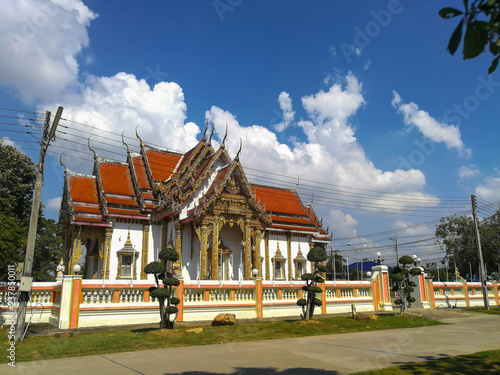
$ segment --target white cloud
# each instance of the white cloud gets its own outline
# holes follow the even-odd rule
[[[55,198],[49,199],[49,200],[46,205],[46,207],[48,210],[52,210],[59,211],[59,210],[61,206],[62,197],[57,197]]]
[[[26,0],[20,1],[0,0],[0,6],[3,10],[0,14],[0,48],[1,52],[0,57],[0,85],[14,89],[23,100],[30,101],[41,98],[49,98],[54,99],[64,90],[76,84],[79,70],[77,59],[78,54],[89,44],[87,29],[90,23],[97,15],[91,11],[79,0]]]
[[[365,63],[365,64],[363,68],[365,71],[369,69],[372,63],[372,62],[369,58]]]
[[[292,102],[290,97],[288,93],[283,91],[279,94],[278,101],[283,114],[283,121],[275,125],[276,131],[280,132],[284,131],[287,127],[291,125],[294,119],[295,113],[292,107]]]
[[[303,130],[307,138],[306,142],[295,141],[292,145],[283,144],[278,141],[275,133],[260,125],[242,126],[230,112],[214,106],[206,113],[207,120],[214,123],[217,134],[224,134],[227,123],[229,129],[227,143],[230,154],[234,155],[239,147],[239,137],[243,140],[241,159],[246,167],[269,173],[269,181],[263,182],[262,172],[256,177],[262,180],[253,181],[257,183],[279,184],[274,174],[290,176],[300,175],[301,181],[309,180],[324,184],[330,184],[368,189],[406,193],[419,191],[425,185],[425,177],[420,170],[408,170],[382,171],[376,168],[355,138],[353,129],[348,121],[365,102],[362,93],[362,86],[354,75],[348,74],[343,83],[334,83],[327,92],[323,91],[302,98],[303,106],[310,118],[298,122],[299,127]],[[317,214],[325,218],[336,236],[342,235],[351,236],[355,233],[356,220],[338,210],[331,211],[326,207],[316,204]],[[438,200],[433,197],[421,195],[434,204]],[[289,188],[294,184],[291,180]]]
[[[137,124],[139,134],[145,142],[184,152],[196,144],[200,129],[195,123],[185,121],[187,108],[182,88],[176,82],[161,82],[153,87],[133,75],[122,72],[109,77],[86,76],[84,81],[78,82],[79,67],[76,56],[89,44],[87,28],[96,15],[78,0],[26,0],[17,2],[0,16],[0,32],[5,35],[21,35],[13,45],[10,38],[0,40],[0,71],[5,72],[0,79],[0,84],[14,88],[26,100],[43,98],[41,108],[56,108],[59,104],[65,108],[58,130],[73,134],[69,136],[59,132],[51,146],[55,151],[58,145],[75,150],[88,152],[86,144],[88,136],[92,136],[91,144],[101,156],[101,148],[113,152],[109,157],[120,158],[126,155],[117,135],[123,133],[133,138]],[[273,177],[267,183],[278,186],[287,185],[276,178],[276,173],[288,176],[300,175],[301,180],[315,181],[325,186],[329,184],[404,193],[421,191],[426,181],[422,172],[414,169],[408,170],[383,171],[375,167],[355,137],[354,130],[349,121],[365,103],[361,82],[351,73],[344,77],[328,79],[330,88],[300,98],[308,117],[296,123],[305,135],[306,141],[293,140],[290,144],[279,143],[275,132],[261,125],[241,125],[233,114],[215,106],[206,112],[206,118],[213,123],[219,136],[224,133],[227,123],[229,130],[226,146],[233,157],[239,148],[239,138],[243,138],[242,160],[245,165]],[[321,217],[325,217],[336,235],[355,236],[357,220],[340,210],[317,205],[316,212]],[[283,129],[292,124],[295,115],[289,93],[283,92],[278,99],[283,115]],[[70,152],[63,160],[69,168],[86,173],[91,173],[88,164],[83,168],[81,159],[89,156]],[[38,17],[42,20],[44,15],[58,22],[40,22],[29,36],[23,28]],[[256,176],[247,171],[251,180],[260,183]],[[88,124],[98,129],[93,129],[76,123]],[[57,201],[49,201],[54,208]]]
[[[330,224],[330,228],[335,231],[333,232],[334,238],[351,237],[356,237],[357,235],[356,226],[358,223],[350,214],[346,214],[341,211],[342,210],[334,209],[329,211],[328,220],[325,220]]]
[[[500,201],[500,170],[495,168],[495,172],[493,175],[486,177],[483,183],[478,186],[475,190],[476,195],[480,198],[486,201],[491,202],[495,202]]]
[[[420,236],[424,237],[425,236],[429,237],[433,236],[435,232],[435,228],[432,228],[426,225],[416,225],[410,221],[406,221],[398,219],[394,224],[394,229],[398,229],[398,236]]]
[[[18,148],[20,147],[14,143],[11,139],[7,137],[4,137],[0,139],[0,142],[6,145],[12,146]]]
[[[458,151],[460,155],[467,158],[471,156],[471,148],[466,148],[462,141],[460,131],[458,126],[451,125],[439,122],[424,111],[419,109],[418,105],[412,102],[407,104],[403,103],[402,99],[398,93],[394,91],[393,93],[394,97],[391,103],[404,117],[404,122],[407,127],[416,126],[422,134],[425,137],[436,143],[442,142],[450,149],[454,149]]]
[[[89,76],[84,85],[83,89],[67,96],[56,104],[43,104],[44,108],[53,108],[60,104],[64,107],[63,118],[96,127],[104,131],[94,131],[89,128],[83,128],[87,133],[80,133],[83,137],[79,139],[70,138],[84,144],[80,147],[81,151],[87,151],[87,138],[91,135],[91,144],[100,155],[99,147],[115,152],[119,156],[124,154],[123,145],[119,143],[114,143],[103,138],[104,145],[99,144],[99,137],[119,138],[106,132],[120,134],[125,131],[124,136],[135,137],[135,129],[138,125],[138,133],[145,142],[163,147],[184,151],[197,143],[196,137],[200,130],[198,126],[191,122],[185,123],[187,107],[184,100],[184,94],[180,86],[173,82],[160,82],[152,88],[143,80],[138,80],[133,74],[119,73],[111,77],[101,77]],[[71,127],[66,132],[76,134],[83,127],[63,120],[60,124]],[[61,144],[64,136],[58,136],[55,144]]]
[[[477,167],[473,165],[469,166],[461,166],[458,171],[459,178],[462,179],[471,179],[476,177],[480,175],[481,173]]]

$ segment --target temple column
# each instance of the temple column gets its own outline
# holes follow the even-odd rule
[[[293,279],[293,275],[292,268],[293,264],[292,255],[292,251],[291,247],[292,241],[292,234],[293,233],[289,232],[287,234],[287,258],[288,272],[288,276],[287,280],[292,281]]]
[[[246,217],[244,227],[245,230],[244,235],[245,240],[244,253],[244,278],[245,280],[249,280],[251,276],[251,230],[250,219]]]
[[[167,238],[168,222],[166,221],[162,221],[161,224],[161,246],[160,251],[166,248],[168,244],[167,243]]]
[[[208,237],[208,229],[207,227],[204,223],[199,230],[196,232],[200,232],[198,234],[200,242],[200,279],[202,280],[206,280],[207,278],[207,259]]]
[[[266,268],[265,276],[265,280],[271,280],[270,265],[269,246],[269,233],[267,230],[264,235],[265,249],[265,270]]]
[[[212,280],[217,280],[219,277],[219,265],[218,261],[219,247],[219,236],[220,224],[218,218],[214,218],[214,221],[212,227],[212,243],[211,266],[211,270]]]
[[[175,242],[175,249],[178,254],[179,258],[178,261],[181,273],[182,275],[182,269],[183,265],[182,260],[182,225],[179,220],[178,218],[175,222],[175,231],[176,235]]]
[[[144,268],[147,266],[148,262],[149,240],[150,228],[150,224],[144,224],[143,227],[143,234],[142,249],[142,253],[141,260],[142,258],[141,279],[143,280],[147,280],[147,275],[144,271]]]
[[[109,279],[110,259],[111,241],[113,230],[113,228],[106,228],[105,234],[104,249],[103,265],[101,274],[101,278],[104,279]]]
[[[69,266],[68,273],[73,276],[73,266],[79,263],[79,259],[81,256],[81,242],[80,238],[75,236],[73,240],[71,255],[71,258]]]
[[[254,262],[254,267],[258,270],[258,274],[257,277],[262,278],[262,265],[260,251],[261,247],[262,233],[260,228],[255,229],[255,241]]]

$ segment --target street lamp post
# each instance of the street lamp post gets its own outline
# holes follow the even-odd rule
[[[381,258],[381,255],[383,255],[379,252],[377,252],[376,255],[377,258],[373,261],[377,262],[378,265],[381,265],[381,262],[385,260]]]

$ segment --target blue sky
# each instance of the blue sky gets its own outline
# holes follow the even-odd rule
[[[184,152],[199,140],[207,120],[216,127],[215,141],[220,141],[228,124],[228,150],[234,157],[242,137],[243,147],[241,158],[251,182],[286,187],[297,185],[305,204],[310,202],[334,235],[334,247],[349,255],[356,246],[370,259],[378,249],[394,258],[389,237],[400,236],[403,251],[418,253],[425,262],[441,257],[432,237],[437,219],[455,213],[470,214],[470,194],[479,196],[479,212],[484,218],[496,211],[500,197],[500,160],[498,150],[500,79],[498,72],[488,77],[489,55],[468,61],[446,53],[447,41],[458,21],[440,19],[437,11],[444,6],[462,6],[460,1],[261,1],[239,0],[201,1],[160,1],[0,0],[3,11],[0,17],[0,108],[55,113],[58,105],[65,107],[61,126],[48,156],[43,197],[47,216],[57,219],[62,186],[63,168],[59,166],[59,154],[64,151],[63,162],[74,171],[90,174],[92,170],[87,143],[88,135],[99,155],[121,160],[126,153],[120,136],[123,131],[131,148],[137,150],[135,127],[145,142]],[[0,127],[1,136],[37,161],[37,146],[32,136],[12,131],[22,129],[8,124]],[[7,116],[23,112],[0,110],[0,115]]]

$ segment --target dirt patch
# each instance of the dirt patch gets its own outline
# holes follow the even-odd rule
[[[184,333],[180,331],[166,329],[162,329],[160,330],[156,330],[148,332],[146,335],[152,337],[179,337],[183,336]]]
[[[299,323],[301,324],[310,325],[319,325],[323,323],[317,320],[303,320]]]

